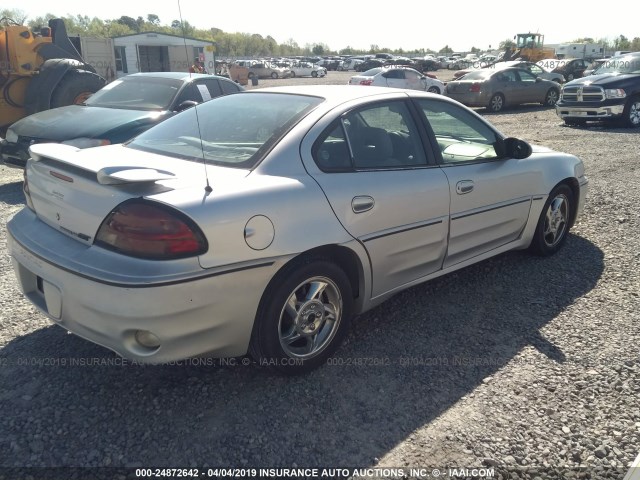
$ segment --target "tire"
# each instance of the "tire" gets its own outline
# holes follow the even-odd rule
[[[492,96],[489,102],[487,109],[492,112],[496,113],[502,111],[504,107],[504,100],[505,100],[503,95],[499,93],[497,93]]]
[[[273,79],[277,79],[278,77],[278,73],[276,72],[272,72],[271,74],[271,78]]]
[[[89,71],[73,69],[68,71],[61,80],[53,92],[51,98],[51,108],[83,103],[88,97],[102,88],[105,84],[104,79],[98,75]]]
[[[640,96],[637,95],[630,98],[627,102],[624,109],[623,114],[623,121],[625,125],[630,128],[640,128]]]
[[[438,87],[432,86],[433,87],[429,87],[427,91],[431,93],[440,94],[440,91]]]
[[[292,70],[291,71],[291,78],[295,78],[296,76],[295,72]]]
[[[318,74],[316,71],[312,71],[311,74],[312,77],[315,78],[319,75]]]
[[[568,82],[574,80],[574,75],[570,73],[570,74],[567,75],[566,80]]]
[[[559,93],[557,89],[553,88],[552,88],[547,91],[543,104],[544,105],[550,107],[554,107],[557,102],[559,98]]]
[[[294,262],[285,268],[274,278],[265,292],[259,306],[251,338],[250,355],[262,365],[266,365],[287,374],[298,374],[308,372],[322,365],[341,343],[347,331],[353,307],[353,298],[351,285],[345,272],[334,263],[324,258],[313,257]]]
[[[573,216],[574,208],[574,199],[572,190],[565,184],[560,184],[552,190],[543,208],[531,243],[529,249],[535,254],[542,256],[549,256],[554,254],[562,247],[566,240]]]

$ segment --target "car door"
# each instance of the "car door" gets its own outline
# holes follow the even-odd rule
[[[513,69],[504,69],[506,70],[499,71],[491,77],[491,90],[494,92],[500,92],[504,95],[506,104],[519,104],[521,100],[518,85],[519,78]]]
[[[461,106],[435,99],[418,99],[417,103],[425,118],[439,148],[441,168],[448,180],[450,197],[450,220],[448,250],[444,262],[446,268],[487,252],[519,238],[528,220],[532,198],[536,192],[534,187],[542,182],[539,175],[531,171],[525,160],[499,158],[494,146],[498,134],[479,117]]]
[[[406,88],[406,82],[405,78],[404,71],[400,69],[391,69],[381,74],[386,81],[386,86],[390,87],[399,88]]]
[[[544,82],[538,82],[536,76],[525,70],[520,70],[515,73],[519,79],[517,87],[518,89],[518,93],[519,103],[530,103],[543,101],[546,91],[542,92],[545,88]]]
[[[446,176],[436,165],[432,152],[428,161],[414,115],[405,100],[385,101],[347,112],[323,133],[313,145],[312,154],[320,172],[312,174],[323,190],[334,212],[346,230],[366,248],[371,262],[373,276],[371,297],[376,297],[405,284],[441,269],[446,250],[449,208],[449,188]]]

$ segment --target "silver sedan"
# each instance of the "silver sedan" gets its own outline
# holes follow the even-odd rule
[[[448,96],[467,106],[474,107],[484,107],[493,112],[498,112],[508,105],[517,105],[531,103],[540,103],[552,108],[558,100],[561,87],[558,83],[537,77],[525,70],[514,68],[508,68],[499,70],[486,69],[469,72],[458,80],[447,83],[445,93]]]
[[[311,86],[256,90],[215,99],[170,118],[128,143],[83,150],[60,144],[33,145],[25,173],[26,206],[8,224],[9,248],[19,286],[26,297],[59,326],[138,362],[161,363],[201,355],[224,356],[251,355],[260,362],[290,373],[305,372],[324,363],[345,337],[351,317],[374,307],[404,289],[513,249],[528,249],[541,256],[559,251],[584,207],[588,184],[581,159],[504,136],[471,110],[447,98],[423,92],[373,87]]]

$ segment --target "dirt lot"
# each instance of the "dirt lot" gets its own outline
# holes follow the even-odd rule
[[[566,128],[551,109],[529,105],[486,117],[505,133],[582,157],[591,183],[585,215],[573,230],[564,249],[552,258],[540,259],[519,251],[506,254],[400,294],[354,321],[348,340],[328,365],[302,378],[285,378],[252,365],[220,366],[188,364],[146,367],[120,362],[111,352],[55,327],[19,295],[8,255],[2,257],[0,301],[0,451],[0,467],[50,466],[219,467],[402,467],[410,477],[409,468],[496,468],[496,478],[621,478],[640,450],[640,166],[640,132],[595,125],[587,128]],[[0,243],[6,244],[4,224],[22,205],[21,172],[0,168]],[[299,83],[346,83],[351,72],[330,72],[326,79],[261,80],[258,87]]]

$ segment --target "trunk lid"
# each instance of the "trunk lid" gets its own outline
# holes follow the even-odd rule
[[[90,245],[105,217],[117,206],[128,199],[146,197],[170,204],[175,204],[177,190],[187,190],[203,192],[206,185],[204,165],[200,163],[157,155],[117,145],[79,150],[70,146],[58,144],[40,144],[30,147],[32,161],[28,162],[25,173],[31,202],[38,218],[55,229],[78,241]],[[210,166],[206,167],[210,178],[225,182],[225,177],[245,177],[248,171]]]

